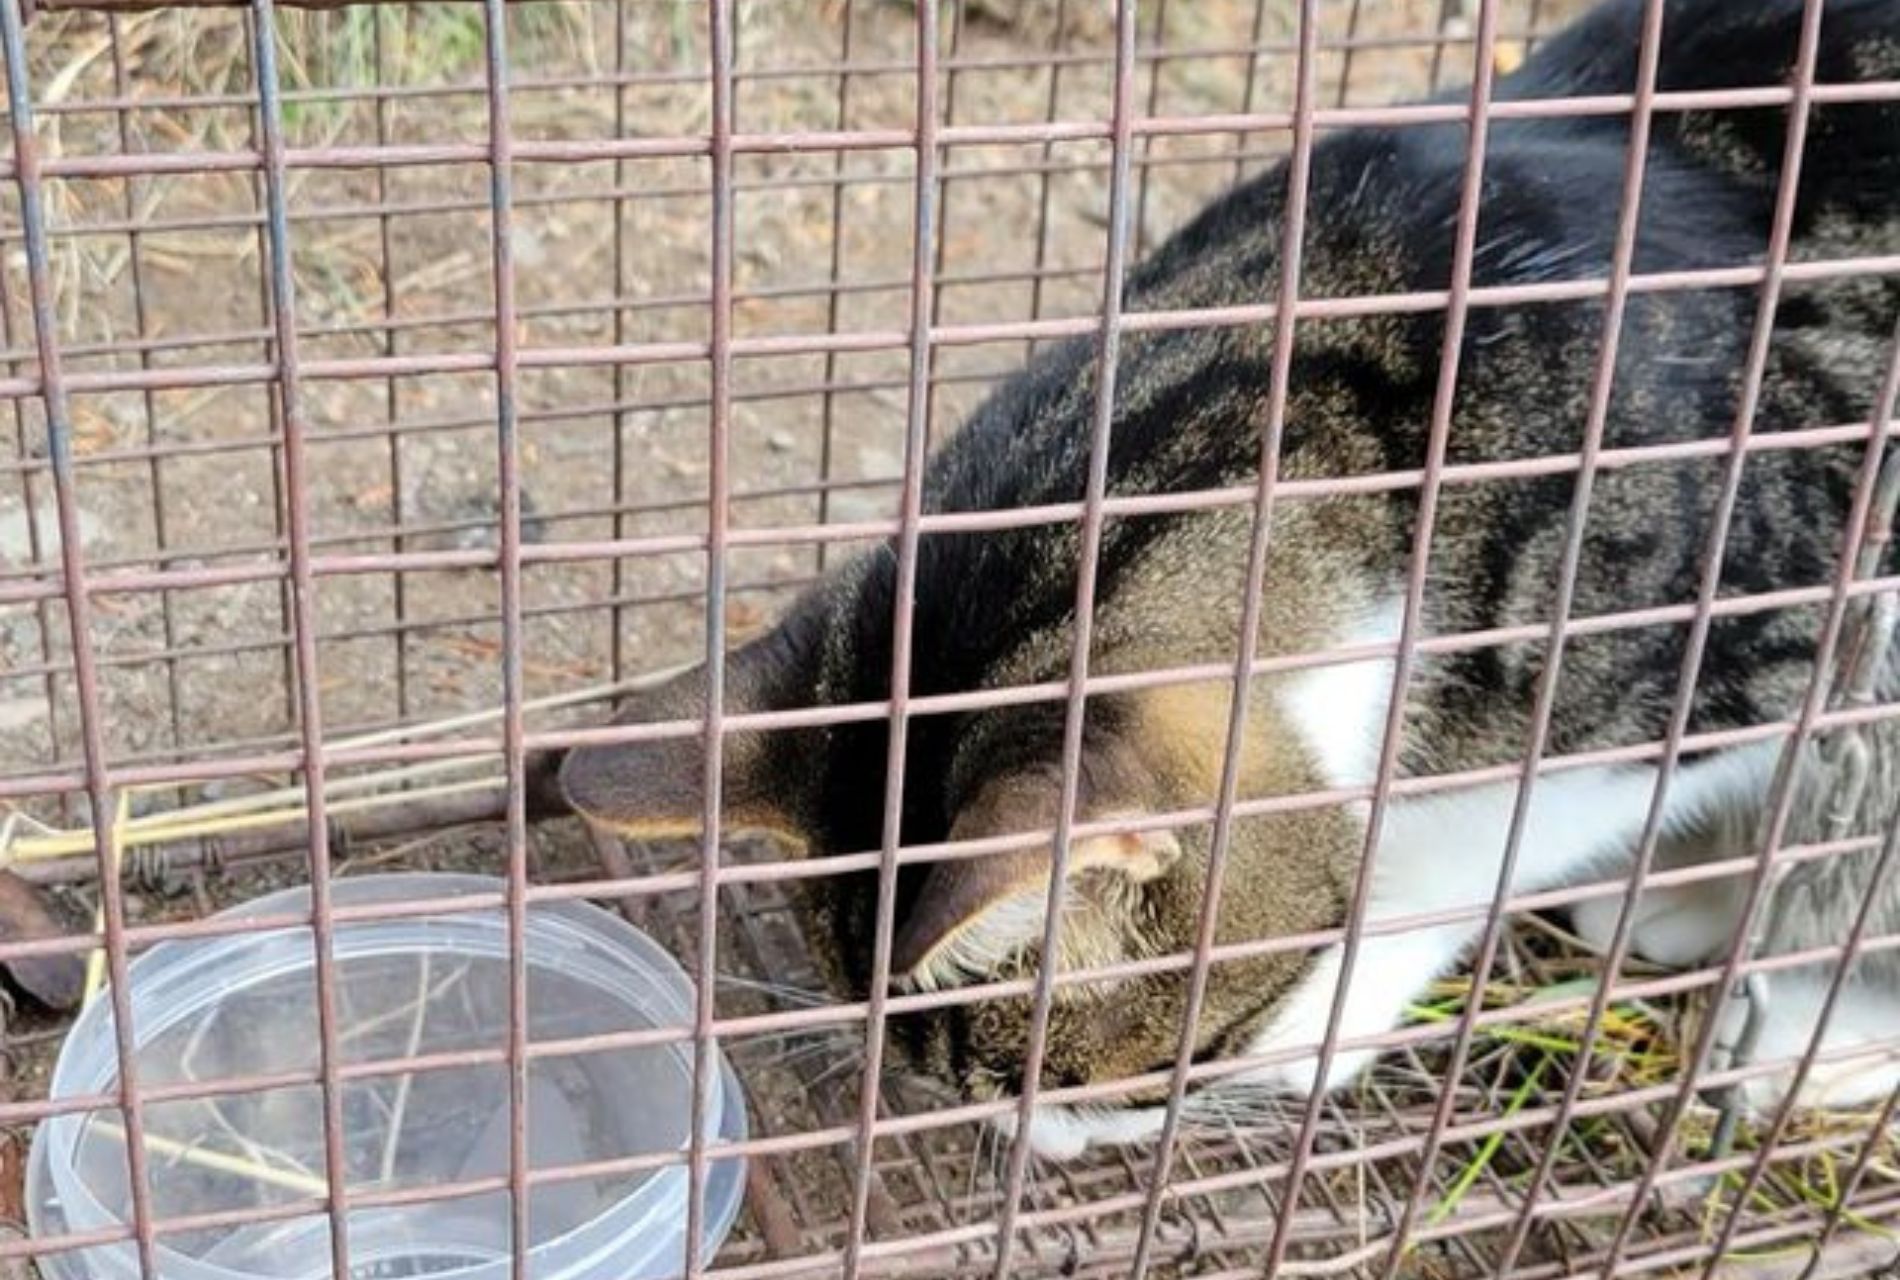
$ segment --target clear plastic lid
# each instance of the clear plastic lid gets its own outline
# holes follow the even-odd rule
[[[133,963],[130,983],[141,1092],[245,1075],[284,1082],[234,1093],[145,1104],[150,1211],[159,1220],[244,1212],[252,1220],[161,1235],[158,1267],[169,1280],[319,1280],[332,1274],[328,1217],[290,1208],[325,1194],[318,1002],[313,931],[303,924],[226,937],[164,943]],[[344,1167],[353,1199],[508,1176],[510,1141],[507,1065],[492,1058],[507,1042],[511,963],[506,913],[499,907],[452,908],[433,915],[338,922],[333,931],[336,1018]],[[529,1274],[549,1280],[614,1280],[671,1274],[683,1264],[687,1190],[685,1165],[627,1170],[612,1162],[687,1147],[692,1106],[692,1044],[679,1043],[537,1053],[527,1065],[529,1168],[587,1165],[595,1171],[536,1184],[529,1197]],[[581,902],[533,904],[525,936],[529,1043],[558,1046],[582,1038],[692,1024],[694,987],[669,954],[618,917]],[[431,1276],[500,1280],[509,1273],[510,1215],[506,1189],[451,1200],[352,1206],[347,1216],[350,1275],[367,1279]],[[121,1118],[116,1111],[57,1116],[39,1126],[29,1173],[29,1211],[38,1236],[121,1226],[133,1218]],[[111,1091],[118,1077],[110,1002],[96,999],[84,1010],[63,1047],[49,1092],[54,1099]],[[482,877],[407,873],[336,881],[331,900],[345,906],[502,894],[503,882]],[[47,1256],[40,1266],[57,1280],[134,1280],[140,1270],[130,1242]],[[744,1161],[726,1157],[709,1162],[703,1244],[715,1249],[738,1212]],[[747,1132],[742,1094],[720,1056],[705,1110],[708,1139],[739,1140]],[[224,912],[220,919],[307,916],[309,891],[298,887]],[[378,1073],[376,1062],[436,1054],[439,1067]]]

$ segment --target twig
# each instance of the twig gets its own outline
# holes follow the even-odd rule
[[[305,816],[303,787],[284,787],[255,795],[203,803],[118,823],[121,850],[195,837],[219,835],[294,822]],[[97,838],[89,828],[34,834],[0,831],[0,866],[57,858],[92,851]],[[495,707],[435,721],[397,728],[326,744],[329,750],[353,750],[441,736],[502,718],[503,708]],[[434,761],[326,781],[326,796],[338,796],[461,771],[484,763],[480,756]],[[546,711],[603,700],[658,684],[690,668],[678,665],[615,683],[603,684],[525,702],[524,711]],[[499,785],[498,777],[444,785],[431,789],[411,789],[330,804],[331,813],[340,814],[466,792]]]
[[[346,1044],[399,1018],[410,1013],[414,1008],[432,1004],[457,986],[469,972],[469,966],[465,964],[440,980],[434,988],[422,993],[418,1000],[351,1026],[341,1034],[340,1043]]]
[[[122,866],[125,845],[124,830],[128,818],[131,792],[122,788],[118,794],[112,826],[113,839],[108,842],[114,863]],[[88,1003],[101,989],[105,981],[107,954],[103,944],[88,953],[84,998]],[[98,889],[98,900],[94,914],[94,932],[103,939],[106,929],[105,897],[108,887],[102,875]]]
[[[117,843],[121,858],[125,849],[265,828],[298,821],[307,816],[304,804],[256,812],[218,815],[207,818],[192,816],[193,820],[156,823],[135,820],[122,824]],[[418,801],[490,789],[503,785],[500,777],[378,794],[333,802],[328,807],[330,814],[339,816],[394,805],[413,805]],[[92,852],[96,839],[89,829],[42,836],[16,836],[9,847],[0,848],[0,866],[15,862],[26,863]],[[169,816],[178,817],[192,813],[188,810]]]
[[[414,1071],[405,1071],[398,1080],[395,1097],[387,1123],[388,1131],[380,1164],[380,1181],[386,1185],[393,1179],[395,1160],[407,1105],[414,1078]],[[415,1011],[406,1045],[405,1058],[414,1059],[418,1054],[431,997],[429,990],[431,953],[425,949],[420,956]]]
[[[143,1138],[144,1146],[148,1149],[207,1170],[246,1178],[319,1198],[328,1198],[328,1184],[321,1178],[273,1168],[251,1160],[179,1142],[147,1131]],[[125,1131],[117,1123],[101,1118],[94,1118],[94,1127],[122,1141],[126,1139]]]

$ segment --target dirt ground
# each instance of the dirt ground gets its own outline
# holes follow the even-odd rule
[[[271,359],[258,181],[247,172],[51,180],[46,191],[59,336],[68,371],[211,370]],[[487,170],[481,164],[297,169],[287,183],[301,360],[483,353],[493,349]],[[81,548],[94,574],[277,563],[284,553],[278,425],[264,387],[203,385],[177,390],[78,393],[71,402]],[[711,257],[707,163],[695,158],[517,166],[514,245],[521,343],[528,349],[705,340]],[[319,555],[493,546],[497,458],[493,377],[482,373],[307,381],[294,411],[306,439],[308,523]],[[106,748],[115,763],[212,760],[288,741],[295,728],[281,586],[262,582],[97,596],[89,638],[102,665]],[[756,336],[897,331],[907,323],[913,159],[899,149],[742,155],[735,161],[735,333]],[[705,363],[684,359],[523,373],[521,455],[531,538],[541,545],[700,531],[709,463]],[[41,142],[50,156],[219,152],[251,146],[253,75],[242,16],[207,12],[41,18],[30,37]],[[1106,214],[1106,144],[955,147],[944,156],[933,305],[942,324],[1086,314],[1096,307]],[[904,459],[903,351],[741,359],[730,435],[734,522],[751,529],[888,515]],[[498,583],[489,570],[326,575],[315,594],[325,737],[490,707],[499,697]],[[291,147],[486,141],[479,21],[469,5],[284,15],[279,39]],[[710,122],[703,7],[681,0],[511,8],[511,123],[519,140],[698,135]],[[736,120],[740,131],[910,128],[914,13],[896,0],[745,0],[739,8]],[[533,566],[525,577],[528,694],[553,694],[692,658],[701,648],[700,557],[677,554]],[[1097,4],[980,0],[944,21],[942,101],[957,124],[1100,119],[1109,110],[1111,32]],[[1137,101],[1154,116],[1288,107],[1295,9],[1283,0],[1144,3]],[[1436,0],[1322,0],[1322,99],[1382,103],[1463,79],[1469,53],[1428,43],[1456,6]],[[0,603],[0,782],[78,767],[79,723],[63,610],[55,603]],[[9,588],[57,580],[46,434],[37,404],[21,403],[0,427],[0,602]],[[1140,236],[1150,246],[1243,169],[1270,162],[1280,136],[1158,138],[1141,149]],[[780,1044],[748,1069],[763,1127],[789,1133],[854,1115],[849,1071],[824,1078],[827,1048],[802,1060]],[[932,1189],[914,1151],[891,1151],[882,1234],[923,1229],[943,1204],[985,1214],[974,1135],[947,1135],[935,1152],[967,1186]],[[139,886],[126,908],[134,922],[198,917],[304,876],[295,859]],[[741,630],[765,620],[816,567],[812,546],[788,542],[735,552],[728,622]],[[503,844],[485,826],[351,852],[345,874],[389,866],[497,871]],[[772,1162],[795,1218],[827,1241],[849,1203],[848,1158],[820,1152]],[[1025,353],[1016,341],[942,349],[931,424],[938,437]],[[17,192],[0,190],[6,373],[33,370]],[[735,968],[756,973],[797,949],[775,904],[759,900],[733,914]],[[10,1094],[38,1097],[64,1024],[30,1017],[14,1026]],[[537,881],[597,876],[591,848],[571,823],[549,823],[532,834]],[[655,933],[684,952],[691,895],[648,905]],[[1510,0],[1501,24],[1513,36],[1578,5]],[[766,1008],[772,997],[742,985],[722,995],[722,1012]],[[49,796],[17,804],[48,822],[70,819]],[[761,1226],[747,1219],[735,1249],[756,1250]],[[91,888],[77,885],[67,905],[88,915]]]
[[[269,360],[255,177],[216,173],[51,181],[46,192],[61,339],[68,371],[207,369]],[[482,165],[296,170],[287,182],[301,360],[487,352],[492,341],[486,174]],[[283,520],[270,397],[259,385],[76,394],[71,403],[81,541],[91,572],[268,564],[281,558]],[[710,265],[708,174],[703,159],[518,165],[514,242],[521,341],[530,348],[705,339]],[[308,522],[319,555],[492,545],[497,506],[493,384],[488,374],[417,374],[384,379],[305,381],[297,409],[306,442]],[[902,330],[908,303],[911,156],[895,150],[742,155],[735,162],[735,332],[744,337]],[[709,447],[703,361],[525,371],[521,455],[531,538],[548,543],[702,530]],[[293,729],[280,585],[262,582],[99,596],[90,638],[104,672],[106,746],[117,761],[223,756]],[[116,38],[92,15],[52,17],[33,28],[40,131],[51,156],[222,151],[248,146],[250,75],[243,20],[226,12],[122,18]],[[944,155],[935,306],[943,323],[1087,314],[1096,304],[1105,206],[1105,143],[956,147]],[[902,466],[904,352],[740,359],[730,447],[734,494],[796,494],[734,501],[737,525],[777,527],[825,515],[835,522],[888,513]],[[287,141],[300,147],[484,140],[479,23],[468,6],[286,14],[282,35]],[[489,706],[498,695],[497,579],[490,571],[326,575],[315,597],[325,734]],[[519,6],[511,22],[513,133],[522,140],[691,135],[708,127],[703,14],[697,5],[628,0],[618,60],[611,5]],[[757,0],[740,5],[735,113],[740,130],[906,128],[912,117],[913,14],[901,3],[854,3],[845,89],[844,5]],[[699,556],[676,554],[532,567],[525,579],[529,694],[559,692],[609,675],[616,599],[626,673],[667,665],[700,649]],[[1107,22],[1088,4],[1060,31],[1039,3],[973,6],[942,35],[944,104],[959,124],[1102,118],[1111,88]],[[1190,55],[1138,68],[1142,109],[1157,115],[1284,108],[1289,101],[1291,6],[1263,7],[1257,59],[1245,57],[1255,14],[1240,0],[1144,7],[1142,46]],[[75,765],[78,721],[58,603],[0,605],[0,776]],[[43,429],[30,403],[0,433],[0,584],[45,581],[56,535]],[[1233,177],[1237,142],[1260,164],[1283,140],[1224,136],[1154,139],[1140,171],[1143,243],[1152,243]],[[1327,101],[1384,102],[1459,76],[1462,53],[1418,43],[1360,48],[1321,59]],[[743,548],[732,555],[733,622],[756,623],[814,568],[810,544]],[[1021,342],[943,348],[931,429],[938,436],[1024,353]],[[1325,40],[1429,37],[1440,0],[1322,4]],[[24,253],[12,235],[5,255],[10,366],[31,352]],[[984,66],[1046,52],[1061,47],[1054,112],[1048,70]],[[137,106],[108,110],[116,70]],[[1507,31],[1529,22],[1529,0],[1506,6]],[[364,102],[363,87],[381,82],[409,95]]]

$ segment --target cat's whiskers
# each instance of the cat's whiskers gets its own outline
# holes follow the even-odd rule
[[[735,1053],[742,1053],[756,1046],[776,1044],[800,1044],[816,1042],[855,1042],[856,1038],[848,1028],[822,1026],[809,1028],[791,1028],[780,1031],[748,1035],[734,1043],[729,1051]]]
[[[1236,1080],[1202,1092],[1189,1094],[1183,1101],[1182,1115],[1185,1129],[1193,1129],[1205,1134],[1235,1140],[1243,1135],[1254,1136],[1260,1133],[1280,1133],[1296,1122],[1298,1103],[1282,1090],[1270,1085]]]
[[[976,1208],[976,1199],[982,1174],[988,1167],[989,1151],[1001,1136],[991,1124],[978,1124],[975,1142],[971,1152],[961,1208],[961,1225],[969,1223]]]
[[[971,1156],[970,1167],[966,1185],[966,1209],[972,1204],[978,1187],[981,1175],[987,1167],[989,1148],[999,1135],[992,1125],[980,1124],[977,1129],[977,1137]]]
[[[821,1039],[816,1041],[797,1042],[785,1046],[775,1053],[749,1063],[754,1069],[791,1069],[811,1059],[842,1048],[841,1042],[834,1039]]]
[[[999,1130],[996,1134],[996,1140],[991,1144],[988,1174],[988,1183],[994,1196],[999,1192],[1005,1181],[1005,1174],[1011,1146],[1011,1142]]]
[[[821,1087],[848,1072],[861,1070],[864,1064],[864,1055],[861,1049],[854,1049],[807,1082],[808,1086],[815,1089]]]
[[[855,1039],[847,1029],[831,1027],[793,1028],[778,1032],[771,1032],[749,1035],[734,1047],[733,1052],[742,1052],[750,1046],[780,1043],[805,1043],[815,1041],[851,1041]]]
[[[726,972],[719,972],[714,976],[719,984],[756,992],[808,1007],[820,1006],[831,1002],[831,998],[825,992],[774,981]]]

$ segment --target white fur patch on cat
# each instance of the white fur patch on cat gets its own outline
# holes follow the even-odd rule
[[[1384,822],[1365,916],[1367,928],[1358,949],[1338,1032],[1341,1041],[1377,1035],[1401,1024],[1409,1004],[1435,979],[1451,968],[1483,932],[1483,919],[1386,933],[1377,928],[1412,915],[1487,907],[1495,898],[1518,789],[1513,781],[1393,801]],[[1645,766],[1568,769],[1536,777],[1510,893],[1523,894],[1586,880],[1624,858],[1642,830],[1655,789],[1656,769]],[[1306,1047],[1301,1057],[1260,1069],[1257,1079],[1300,1094],[1349,1083],[1374,1055],[1364,1050],[1338,1054],[1322,1083],[1313,1077],[1340,977],[1342,947],[1326,949],[1251,1047],[1251,1053],[1279,1053]],[[1758,796],[1775,766],[1779,745],[1769,742],[1679,764],[1666,800],[1665,826],[1680,826],[1722,807],[1745,804]]]
[[[1812,1109],[1876,1108],[1900,1086],[1900,993],[1856,975],[1843,985],[1824,1032],[1822,1050],[1800,1089],[1797,1105]],[[1758,1123],[1770,1120],[1782,1106],[1819,1023],[1834,966],[1828,965],[1765,974],[1767,1003],[1753,1062],[1780,1065],[1769,1074],[1752,1076],[1740,1085],[1743,1107]],[[1739,1042],[1747,1006],[1736,1000],[1724,1011],[1720,1039],[1730,1045]]]
[[[1329,788],[1369,785],[1375,780],[1395,669],[1393,657],[1363,659],[1302,670],[1286,679],[1278,696],[1284,710],[1313,755]],[[1403,618],[1402,600],[1385,600],[1331,647],[1343,649],[1398,642]]]
[[[1132,1145],[1150,1141],[1160,1134],[1165,1109],[1156,1107],[1084,1111],[1056,1105],[1043,1104],[1032,1107],[1028,1138],[1032,1152],[1040,1158],[1057,1161],[1075,1160],[1092,1146]],[[991,1125],[1006,1138],[1013,1138],[1017,1130],[1017,1116],[1014,1112],[992,1119]]]
[[[1405,1022],[1408,1007],[1433,980],[1452,969],[1482,934],[1483,915],[1456,923],[1398,929],[1400,918],[1459,910],[1485,910],[1495,897],[1518,788],[1514,781],[1391,801],[1375,860],[1362,935],[1336,1033],[1339,1044],[1377,1037]],[[1657,769],[1646,765],[1560,769],[1537,775],[1509,893],[1519,895],[1609,877],[1629,864],[1654,799]],[[1281,708],[1333,787],[1364,785],[1375,777],[1393,673],[1391,659],[1368,659],[1303,673],[1280,686]],[[1825,1029],[1818,1060],[1801,1090],[1799,1105],[1839,1108],[1878,1104],[1900,1085],[1900,989],[1880,977],[1857,972],[1842,990]],[[1343,950],[1324,948],[1248,1050],[1282,1059],[1231,1078],[1233,1085],[1299,1098],[1350,1084],[1378,1052],[1364,1045],[1336,1050],[1324,1080],[1316,1079],[1317,1060],[1340,984]],[[1748,830],[1776,771],[1784,744],[1775,740],[1679,760],[1664,804],[1663,837],[1672,841],[1710,823]],[[1738,927],[1746,879],[1730,878],[1646,890],[1633,920],[1633,950],[1660,963],[1692,968],[1724,953]],[[1773,1115],[1793,1083],[1794,1066],[1816,1032],[1832,969],[1821,965],[1768,975],[1769,1011],[1754,1061],[1782,1065],[1743,1084],[1743,1105],[1758,1118]],[[1162,1107],[1103,1110],[1040,1106],[1034,1111],[1028,1138],[1039,1157],[1069,1160],[1092,1146],[1152,1141],[1163,1125]],[[1607,894],[1573,907],[1573,922],[1587,943],[1605,948],[1625,897]],[[1340,643],[1369,644],[1397,636],[1399,616],[1395,603],[1380,610]],[[1724,1043],[1733,1043],[1740,1026],[1728,1025]],[[1739,1004],[1722,1016],[1739,1019]]]

